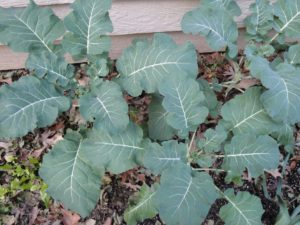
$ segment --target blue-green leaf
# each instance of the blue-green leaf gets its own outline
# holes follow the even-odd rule
[[[181,77],[174,77],[162,83],[159,88],[159,92],[164,96],[163,106],[168,113],[167,118],[167,122],[174,128],[180,130],[182,134],[186,134],[190,131],[195,131],[198,126],[203,123],[208,115],[208,110],[204,105],[203,107],[204,95],[202,91],[201,93],[198,83],[194,80],[183,76]]]
[[[236,2],[235,0],[201,0],[201,6],[206,5],[204,6],[208,6],[214,8],[218,7],[226,9],[231,15],[236,16],[240,16],[242,12],[239,6]]]
[[[155,34],[153,39],[151,42],[147,40],[135,40],[132,46],[126,49],[118,60],[117,63],[117,68],[120,74],[120,81],[124,89],[132,96],[139,96],[143,90],[149,93],[154,93],[157,89],[159,84],[167,78],[174,76],[174,74],[186,74],[192,78],[196,78],[198,71],[197,58],[194,46],[190,42],[182,46],[177,46],[170,36],[163,34]]]
[[[32,76],[26,76],[10,85],[5,85],[0,88],[0,137],[5,138],[9,138],[20,137],[37,128],[44,127],[53,124],[60,113],[66,111],[70,108],[70,100],[55,89],[55,87],[50,83],[44,80],[40,80]]]
[[[73,57],[78,58],[82,58],[88,55],[96,55],[101,54],[110,50],[111,41],[109,37],[106,36],[107,33],[112,32],[113,29],[111,20],[110,20],[108,12],[111,6],[111,0],[76,0],[71,6],[74,10],[64,19],[64,23],[68,31],[71,31],[64,38],[62,43],[65,50],[71,53]]]
[[[98,201],[100,194],[100,180],[103,173],[99,171],[97,172],[84,160],[82,153],[87,150],[82,146],[82,137],[78,133],[72,132],[66,135],[63,141],[58,142],[51,151],[44,156],[42,165],[39,171],[39,173],[48,186],[47,192],[56,200],[61,201],[66,208],[76,211],[83,217],[88,216]]]
[[[261,35],[265,35],[272,29],[273,13],[273,9],[268,0],[256,0],[255,3],[251,4],[250,9],[252,13],[252,14],[247,17],[244,21],[248,33],[256,40],[257,40],[257,36]]]
[[[169,225],[199,225],[204,221],[211,206],[218,197],[213,181],[210,176],[206,173],[193,172],[190,167],[182,163],[168,169],[163,172],[161,177],[160,184],[154,197],[154,200],[160,216],[165,223]]]
[[[224,157],[223,168],[237,175],[241,175],[246,168],[250,176],[255,178],[262,174],[266,170],[277,169],[279,162],[280,154],[277,142],[271,137],[266,135],[262,136],[256,136],[252,134],[240,134],[238,135],[234,135],[230,144],[225,145],[225,155]]]
[[[221,145],[227,138],[227,133],[223,127],[219,126],[214,130],[215,129],[209,129],[205,131],[204,136],[205,137],[204,139],[200,139],[197,144],[198,148],[205,151],[206,152],[219,152],[221,149]]]
[[[264,212],[260,199],[256,196],[252,195],[248,192],[238,192],[236,196],[233,189],[229,189],[224,192],[224,197],[229,203],[221,207],[220,211],[220,215],[221,219],[225,222],[225,225],[261,225],[263,224],[261,220],[262,216]]]
[[[146,219],[154,217],[157,213],[157,211],[155,207],[154,208],[153,199],[155,194],[156,194],[154,186],[151,187],[151,188],[144,184],[141,188],[137,195],[138,196],[134,196],[128,201],[130,201],[130,205],[129,206],[126,210],[124,214],[124,221],[125,219],[127,225],[135,225],[139,222],[141,222]]]
[[[274,5],[274,13],[277,18],[273,24],[275,29],[278,33],[290,38],[299,38],[300,36],[300,0],[278,0]]]
[[[261,101],[269,115],[276,121],[284,123],[293,124],[300,122],[300,116],[299,112],[300,108],[300,69],[296,68],[291,65],[286,63],[278,65],[276,68],[276,70],[272,69],[268,61],[257,57],[260,62],[259,64],[254,65],[250,67],[252,75],[259,77],[262,83],[268,90],[263,93],[261,97]]]
[[[153,97],[148,109],[149,110],[149,114],[148,127],[149,137],[154,140],[164,141],[170,139],[176,134],[176,130],[169,125],[166,120],[168,113],[163,107],[162,104],[162,99],[159,97]]]
[[[289,48],[288,53],[288,59],[289,63],[293,65],[298,65],[299,67],[300,63],[300,44],[296,44],[298,45],[294,45]]]
[[[54,15],[53,11],[49,8],[40,8],[31,0],[29,6],[25,9],[16,9],[12,8],[6,9],[0,7],[0,25],[3,30],[0,34],[5,36],[4,39],[7,45],[15,51],[22,52],[45,51],[52,52],[52,53],[56,51],[55,47],[53,42],[64,34],[65,30],[63,24],[58,17]]]
[[[177,141],[173,140],[171,141],[167,141],[162,143],[162,146],[157,143],[151,143],[147,146],[147,150],[144,156],[144,166],[148,169],[153,173],[156,174],[160,174],[166,169],[167,169],[175,164],[184,162],[185,164],[187,161],[187,145],[182,143],[178,143]]]
[[[217,51],[221,50],[227,46],[229,50],[229,56],[234,57],[237,55],[238,49],[237,45],[235,43],[238,37],[238,30],[237,25],[228,11],[222,8],[218,7],[213,8],[204,6],[193,10],[185,14],[182,21],[182,28],[185,33],[199,34],[205,37],[208,44],[213,50]]]
[[[106,130],[111,133],[116,133],[123,132],[126,128],[129,123],[128,106],[124,98],[119,85],[111,81],[105,81],[100,84],[92,88],[91,92],[81,97],[79,102],[80,106],[80,113],[86,120],[91,121],[95,120],[94,125],[96,129],[101,129]]]
[[[115,134],[111,135],[106,131],[102,130],[102,131],[93,130],[88,136],[88,139],[83,141],[82,146],[85,150],[82,154],[84,158],[88,160],[92,166],[103,168],[111,172],[116,174],[124,172],[137,166],[137,163],[144,153],[145,148],[142,143],[143,133],[141,129],[137,126],[131,123],[128,127],[125,132],[119,134]]]
[[[42,78],[46,78],[48,81],[52,83],[56,83],[62,86],[62,87],[66,87],[74,76],[75,74],[75,70],[73,66],[66,63],[63,57],[56,56],[55,54],[44,51],[38,53],[30,54],[30,55],[26,63],[26,67],[31,70],[34,70],[34,73],[37,77]]]
[[[232,130],[234,134],[252,133],[257,134],[269,134],[278,128],[278,124],[272,120],[270,116],[267,113],[260,100],[262,92],[262,88],[258,87],[252,87],[247,90],[244,94],[236,96],[235,98],[224,104],[221,110],[223,119],[226,123],[226,127],[230,130]]]

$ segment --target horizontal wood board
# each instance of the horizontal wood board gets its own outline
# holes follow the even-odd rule
[[[114,32],[111,34],[113,41],[112,49],[110,54],[112,58],[116,58],[121,54],[122,50],[128,46],[133,38],[138,37],[151,37],[154,32],[164,32],[169,33],[180,43],[187,41],[192,41],[200,52],[206,52],[210,51],[202,37],[187,35],[181,33],[180,21],[185,13],[199,5],[199,0],[114,0],[110,12],[110,16],[112,20],[114,28]],[[0,70],[8,70],[12,69],[23,68],[27,54],[21,53],[14,53],[7,48],[7,47],[0,44]],[[36,0],[36,3],[42,6],[50,6],[60,18],[64,18],[71,10],[69,4],[73,2],[73,0]],[[238,17],[237,20],[240,28],[243,28],[242,21],[249,13],[248,9],[253,0],[237,0],[243,12],[242,16]],[[28,4],[29,0],[0,0],[0,7],[24,7]]]

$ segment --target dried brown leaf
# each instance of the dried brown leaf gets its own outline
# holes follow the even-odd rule
[[[77,214],[71,212],[67,210],[63,210],[63,224],[66,225],[78,225],[80,218],[81,217]]]

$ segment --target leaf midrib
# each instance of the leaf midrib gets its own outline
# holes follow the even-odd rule
[[[251,225],[251,224],[248,219],[239,207],[234,203],[232,199],[231,199],[226,195],[225,194],[223,195],[228,202],[237,210],[246,221],[247,225]]]
[[[149,201],[150,201],[152,197],[153,197],[156,192],[153,192],[149,197],[139,204],[129,211],[128,210],[128,214],[129,214],[135,211],[141,207]]]
[[[164,62],[162,63],[157,63],[146,66],[143,67],[139,69],[132,72],[128,75],[126,76],[130,77],[142,71],[147,69],[161,66],[168,65],[179,65],[177,64],[183,65],[187,65],[192,63],[185,63],[181,62],[183,63],[173,62]]]
[[[238,127],[254,117],[259,114],[265,111],[263,110],[265,109],[262,109],[258,111],[253,114],[252,114],[241,121],[234,126],[233,129]]]
[[[36,36],[46,48],[49,52],[53,53],[53,52],[49,47],[43,40],[30,26],[21,18],[15,15],[13,16],[22,23]]]
[[[69,79],[63,75],[57,72],[52,69],[50,69],[41,65],[35,63],[31,64],[34,65],[40,68],[50,72],[57,75],[59,77],[60,77],[65,80],[69,81]]]
[[[291,23],[300,15],[300,11],[299,11],[288,21],[287,22],[280,30],[280,33],[284,31],[289,25]]]
[[[25,107],[19,109],[19,110],[12,114],[4,120],[0,122],[2,123],[8,120],[17,115],[21,112],[23,112],[28,108],[34,106],[35,104],[39,104],[39,103],[52,100],[61,98],[61,96],[55,96],[57,97],[53,97],[44,99],[40,99],[39,101],[34,101],[36,102],[30,103],[31,104],[25,106]]]

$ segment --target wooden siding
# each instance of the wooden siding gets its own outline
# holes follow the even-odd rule
[[[210,50],[205,43],[204,39],[198,36],[186,35],[181,33],[180,21],[186,12],[194,8],[199,4],[199,0],[113,0],[113,4],[110,13],[114,28],[114,32],[111,34],[113,42],[112,49],[110,54],[112,58],[116,58],[121,54],[122,50],[129,45],[133,38],[138,37],[149,37],[156,32],[165,32],[170,34],[175,38],[178,43],[182,43],[186,41],[192,41],[200,52],[208,52]],[[24,63],[27,55],[23,53],[14,53],[7,48],[7,47],[0,44],[0,70],[4,70],[20,68],[24,67]],[[73,2],[73,0],[36,0],[36,3],[42,6],[51,6],[56,14],[61,18],[62,18],[70,12],[69,4]],[[241,29],[243,27],[242,20],[249,14],[248,9],[253,0],[237,0],[243,12],[242,16],[238,17],[237,21]],[[0,7],[24,7],[28,4],[29,0],[0,0]]]

